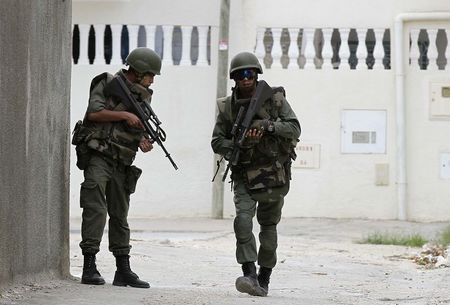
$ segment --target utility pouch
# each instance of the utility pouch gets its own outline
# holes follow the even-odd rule
[[[83,136],[81,131],[83,127],[82,126],[83,123],[80,119],[75,125],[75,126],[72,133],[73,137],[72,138],[72,145],[77,145],[83,142],[84,138],[85,135],[84,134]]]
[[[79,169],[82,170],[86,169],[89,163],[91,156],[91,150],[85,142],[83,142],[77,145],[76,146],[76,150],[77,160],[76,164]]]
[[[245,172],[247,182],[247,186],[250,191],[259,191],[270,188],[280,187],[286,184],[288,180],[284,166],[277,160],[273,162],[265,165],[263,165],[252,167],[248,167]]]
[[[83,123],[80,119],[76,124],[72,133],[73,135],[72,140],[72,144],[76,146],[77,163],[76,164],[79,169],[83,170],[87,168],[91,155],[91,151],[87,144],[87,139],[93,134],[90,130],[84,126],[83,127]]]
[[[135,166],[132,165],[127,167],[126,178],[126,187],[128,190],[129,194],[133,194],[134,193],[136,188],[137,182],[142,173],[142,170],[139,168]]]

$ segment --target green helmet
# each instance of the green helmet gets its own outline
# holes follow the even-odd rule
[[[262,68],[256,56],[253,54],[249,52],[241,52],[234,56],[230,64],[230,79],[232,79],[232,75],[235,71],[248,68],[252,68],[256,69],[257,73],[261,74],[263,73]]]
[[[154,51],[148,48],[142,47],[138,47],[129,53],[126,59],[126,63],[135,70],[140,73],[145,73],[149,72],[156,75],[160,75],[161,66],[162,64],[160,56]]]

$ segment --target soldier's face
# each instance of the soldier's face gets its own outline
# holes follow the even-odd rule
[[[146,88],[150,87],[150,86],[154,81],[154,77],[155,75],[151,73],[146,73],[142,79],[140,83],[140,85],[141,85]]]
[[[257,72],[252,69],[243,69],[245,70],[240,70],[235,72],[234,79],[236,83],[236,84],[241,92],[248,92],[252,91],[255,87],[256,83],[256,73]]]

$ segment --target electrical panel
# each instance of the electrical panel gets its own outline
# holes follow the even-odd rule
[[[431,82],[430,85],[430,119],[450,119],[450,82],[442,83],[444,82]]]
[[[440,158],[440,178],[445,179],[450,179],[450,153],[441,153]]]
[[[386,110],[343,110],[341,114],[341,153],[367,153],[382,154],[386,153],[386,133],[387,115]]]

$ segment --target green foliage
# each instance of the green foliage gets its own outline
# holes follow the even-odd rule
[[[446,247],[450,245],[450,227],[447,227],[441,234],[439,239],[439,243],[444,246]]]
[[[422,247],[427,241],[425,238],[418,234],[403,235],[387,233],[381,234],[383,233],[377,232],[370,234],[360,242],[365,244],[388,245],[397,245],[413,247]],[[450,243],[450,229],[449,231],[448,239]]]

